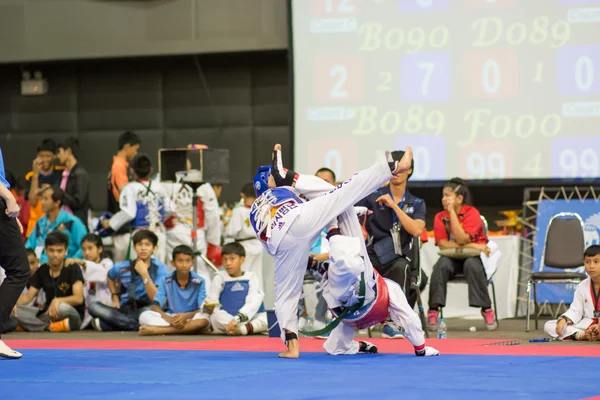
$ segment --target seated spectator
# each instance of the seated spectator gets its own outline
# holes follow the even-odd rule
[[[157,292],[157,284],[168,275],[167,265],[151,257],[157,248],[158,240],[156,234],[149,230],[139,230],[132,236],[133,246],[137,255],[136,259],[115,264],[108,272],[107,283],[111,292],[112,302],[111,306],[98,302],[92,302],[87,309],[93,318],[92,325],[98,331],[112,331],[116,330],[129,331],[136,331],[139,327],[138,319],[142,312],[151,310],[151,305]]]
[[[172,261],[175,271],[161,281],[158,286],[158,291],[153,301],[152,310],[143,312],[139,319],[140,326],[138,335],[186,334],[197,333],[209,326],[209,317],[202,312],[202,306],[206,297],[205,283],[204,279],[191,270],[194,265],[194,252],[189,246],[179,245],[172,250]]]
[[[544,329],[546,333],[552,337],[561,340],[581,340],[598,341],[599,335],[600,299],[600,245],[592,245],[587,248],[584,253],[584,263],[588,278],[581,282],[576,289],[573,300],[568,310],[557,319],[546,322]]]
[[[478,210],[470,204],[470,195],[466,182],[459,178],[454,178],[447,183],[443,190],[442,202],[444,210],[435,215],[434,222],[435,243],[441,250],[448,249],[475,248],[489,255],[490,250],[487,246],[488,240],[484,232],[484,226]],[[488,290],[488,281],[481,257],[477,255],[469,258],[452,258],[448,256],[441,256],[433,267],[429,296],[429,309],[427,319],[427,323],[429,331],[436,331],[439,313],[439,309],[444,307],[446,300],[447,282],[453,279],[456,274],[462,273],[467,281],[469,303],[470,307],[480,307],[486,330],[495,330],[497,325]]]
[[[367,249],[372,266],[384,277],[398,283],[406,295],[409,304],[413,309],[417,299],[416,291],[412,288],[412,284],[417,282],[419,271],[418,266],[411,263],[412,243],[413,237],[421,237],[425,227],[426,206],[425,202],[408,191],[407,184],[414,170],[414,159],[410,170],[393,178],[385,185],[359,202],[357,206],[366,207],[369,212],[366,222],[366,229],[369,235]],[[382,336],[387,338],[400,339],[404,338],[404,333],[402,327],[397,327],[389,320],[383,328]],[[420,290],[424,289],[427,283],[427,276],[421,270],[421,283]],[[391,153],[394,160],[400,160],[405,151],[395,151]]]
[[[69,242],[67,258],[82,258],[80,242],[87,233],[87,229],[81,220],[77,217],[61,209],[64,201],[64,192],[60,189],[56,187],[43,189],[42,198],[42,209],[46,215],[39,219],[25,244],[26,248],[34,250],[41,263],[45,263],[48,259],[44,249],[44,244],[48,234],[55,231],[59,231],[67,235]]]
[[[119,232],[123,225],[131,224],[131,230],[147,229],[153,231],[159,239],[154,257],[162,262],[165,260],[166,240],[164,231],[165,211],[172,212],[171,202],[165,189],[159,182],[150,180],[153,169],[151,160],[148,155],[141,153],[132,160],[131,167],[135,177],[135,181],[126,184],[122,189],[120,195],[120,211],[112,216],[109,220],[102,220],[103,229],[109,229],[115,232]],[[131,254],[135,257],[129,248],[130,244],[128,236],[124,241],[122,234],[115,237],[121,237],[115,244],[118,254]]]
[[[28,291],[18,299],[15,314],[19,324],[25,331],[40,332],[46,330],[54,332],[66,332],[79,329],[81,324],[85,308],[83,291],[84,281],[79,264],[65,265],[65,261],[69,242],[68,236],[60,232],[52,232],[47,235],[45,249],[48,259],[47,263],[42,264],[32,277]],[[47,297],[43,309],[28,305],[34,300],[41,288]]]
[[[26,294],[31,284],[31,278],[39,268],[39,261],[32,249],[26,249],[26,252],[30,269],[31,275],[27,284],[20,295]],[[23,331],[23,329],[18,327],[18,321],[15,316],[16,307],[11,313],[8,320],[4,325],[4,329],[0,333],[8,333],[17,330]],[[26,306],[33,306],[42,309],[45,299],[43,289],[40,289],[37,296]],[[4,278],[3,270],[0,267],[0,286]]]
[[[83,259],[66,259],[66,265],[76,264],[81,266],[83,275],[85,280],[84,291],[85,302],[89,305],[95,302],[99,302],[108,305],[112,305],[111,293],[107,281],[107,273],[113,266],[113,260],[103,257],[103,246],[101,238],[95,234],[88,234],[83,238],[81,243]],[[85,329],[91,323],[92,318],[87,309],[80,329]]]
[[[26,249],[28,259],[28,263],[30,268],[31,276],[27,284],[22,293],[22,294],[26,294],[28,290],[31,285],[31,279],[39,268],[40,264],[39,260],[36,255],[34,251],[30,249]],[[40,289],[35,299],[33,299],[31,303],[25,305],[34,306],[40,309],[42,308],[46,301],[45,295],[43,289]]]
[[[41,190],[53,186],[59,187],[64,167],[55,165],[57,149],[56,143],[51,139],[44,139],[37,149],[37,157],[33,160],[32,169],[25,177],[27,184],[25,190],[25,195],[29,201],[30,209],[29,219],[26,231],[26,238],[30,235],[39,219],[44,216],[41,201]]]
[[[65,193],[63,207],[68,211],[77,216],[87,228],[88,214],[90,209],[89,196],[89,177],[87,171],[82,167],[78,161],[79,155],[79,141],[75,138],[69,137],[58,146],[58,152],[57,156],[60,162],[65,168],[63,172],[60,187]],[[78,240],[77,244],[81,243]]]
[[[267,318],[263,304],[264,294],[258,281],[258,277],[250,271],[246,272],[241,271],[245,258],[245,250],[241,244],[234,242],[222,247],[222,261],[225,271],[219,271],[214,277],[208,297],[203,310],[209,314],[213,332],[217,334],[238,335],[247,335],[265,332],[268,327]]]

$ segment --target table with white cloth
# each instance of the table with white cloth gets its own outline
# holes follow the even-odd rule
[[[497,244],[501,255],[496,272],[493,277],[496,293],[498,319],[514,318],[517,299],[519,264],[519,248],[520,238],[516,236],[493,236],[489,239]],[[481,318],[481,309],[468,306],[468,289],[466,283],[453,283],[449,281],[447,290],[446,305],[443,310],[444,318]],[[435,240],[431,239],[422,246],[420,254],[421,266],[431,280],[432,268],[439,258],[438,252],[439,248],[434,245]],[[421,294],[425,312],[428,308],[429,284]],[[490,297],[493,301],[491,286],[488,286]]]

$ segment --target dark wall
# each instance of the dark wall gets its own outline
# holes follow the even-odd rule
[[[230,184],[224,188],[223,197],[229,201],[239,198],[239,190],[244,183],[251,180],[257,167],[270,161],[270,149],[276,141],[283,145],[285,158],[291,159],[291,135],[288,128],[289,101],[286,51],[273,52],[199,56],[197,65],[192,56],[163,59],[158,58],[59,63],[35,66],[48,78],[50,89],[46,96],[26,97],[20,95],[20,69],[15,66],[0,66],[0,145],[5,157],[6,168],[20,176],[30,170],[36,147],[46,136],[59,141],[68,136],[78,137],[82,147],[81,163],[88,171],[92,180],[91,197],[94,210],[103,210],[106,204],[106,179],[113,155],[117,150],[117,138],[125,130],[133,130],[143,138],[142,151],[150,154],[156,163],[158,148],[182,146],[192,143],[203,143],[216,148],[230,149]]]
[[[105,0],[1,0],[0,8],[0,63],[36,61],[174,55],[208,53],[229,53],[245,51],[287,50],[287,0],[279,0]]]

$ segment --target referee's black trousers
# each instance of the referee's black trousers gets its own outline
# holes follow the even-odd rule
[[[9,218],[6,213],[6,205],[3,199],[0,198],[0,265],[5,271],[6,276],[0,287],[0,332],[4,332],[4,324],[6,324],[13,308],[26,285],[30,275],[30,271],[24,245],[18,225],[15,218]]]

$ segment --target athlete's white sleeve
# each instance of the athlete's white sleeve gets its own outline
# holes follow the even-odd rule
[[[589,296],[589,285],[583,285],[581,282],[577,287],[574,295],[573,300],[569,308],[563,315],[569,318],[575,325],[584,318],[585,314],[584,308],[584,304]]]
[[[214,303],[219,302],[220,296],[224,287],[224,282],[225,284],[224,278],[220,275],[222,274],[216,273],[212,281],[206,300],[207,303]]]
[[[171,197],[166,187],[160,180],[157,184],[159,188],[160,196],[162,200],[163,204],[164,218],[163,222],[171,215],[176,213],[176,209],[177,207],[175,201]]]
[[[222,231],[221,230],[221,222],[217,197],[211,184],[206,184],[199,186],[197,193],[203,204],[205,223],[206,235],[206,239],[208,243],[216,246],[220,245]]]
[[[108,263],[97,263],[89,261],[86,261],[86,267],[83,271],[83,277],[86,282],[106,282],[108,270],[112,267],[112,262]]]
[[[260,284],[258,276],[253,273],[249,281],[249,288],[248,293],[246,297],[246,301],[243,307],[238,312],[247,316],[249,321],[255,316],[259,309],[264,299],[264,293],[262,289],[262,285]]]
[[[237,207],[232,210],[232,214],[229,222],[225,229],[224,234],[224,243],[229,243],[235,241],[242,230],[244,226],[245,216],[241,207]]]
[[[120,198],[120,211],[111,217],[110,222],[110,226],[114,231],[118,231],[121,227],[134,219],[137,213],[137,205],[136,201],[137,193],[135,182],[127,184],[121,189]]]
[[[317,176],[300,174],[296,181],[295,188],[297,192],[303,195],[310,200],[323,195],[329,192],[335,187]]]

